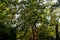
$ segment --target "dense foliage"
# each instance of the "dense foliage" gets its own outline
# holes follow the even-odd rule
[[[59,40],[60,36],[60,8],[58,7],[60,7],[58,3],[59,2],[54,2],[50,0],[51,1],[47,0],[49,1],[41,0],[0,0],[0,40]]]

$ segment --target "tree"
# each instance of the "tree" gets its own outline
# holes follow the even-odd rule
[[[48,4],[45,4],[43,3],[44,0],[39,0],[39,1],[36,1],[36,0],[22,0],[22,1],[18,2],[17,1],[10,1],[11,4],[11,3],[13,8],[11,8],[11,11],[15,15],[15,12],[17,15],[20,15],[19,18],[16,19],[19,21],[17,23],[19,23],[19,26],[21,29],[20,30],[22,30],[25,29],[26,30],[31,28],[31,31],[33,32],[33,35],[35,35],[34,33],[36,33],[36,26],[35,25],[36,25],[36,23],[41,23],[42,27],[45,28],[48,25],[49,26],[49,25],[51,26],[54,26],[55,25],[55,20],[52,20],[52,23],[51,20],[50,21],[46,18],[45,18],[50,16],[51,17],[51,14],[53,12],[53,10],[55,10],[55,8],[52,8],[52,7],[56,6],[55,3],[53,3],[50,1],[48,2]],[[55,19],[53,16],[56,14],[52,14],[52,16],[53,18],[50,19]],[[35,40],[36,36],[35,37],[33,36]],[[21,22],[21,26],[19,22]],[[14,2],[16,2],[15,4]],[[12,10],[14,10],[13,12]],[[27,35],[25,34],[25,36]],[[13,23],[14,24],[15,22]],[[49,24],[52,24],[52,25]],[[18,8],[16,9],[16,8]],[[38,35],[36,34],[36,35]],[[10,6],[11,6],[11,5]],[[16,6],[17,5],[17,6]],[[51,23],[50,22],[51,22]],[[24,28],[23,27],[24,27]],[[43,29],[44,30],[44,29]],[[42,30],[41,30],[42,31]],[[43,31],[44,32],[44,31]]]
[[[21,40],[53,40],[54,39],[55,40],[54,36],[56,35],[56,33],[59,33],[57,32],[55,33],[56,29],[55,29],[55,26],[58,26],[56,25],[57,24],[55,19],[56,19],[56,13],[54,12],[55,9],[57,9],[58,6],[57,3],[54,3],[51,0],[45,1],[44,0],[22,0],[20,1],[18,0],[18,1],[17,0],[10,0],[8,1],[8,0],[5,0],[5,1],[2,0],[0,1],[1,4],[0,7],[1,7],[1,11],[0,11],[1,14],[0,15],[1,17],[0,17],[0,22],[3,23],[6,25],[6,28],[5,29],[7,28],[7,30],[5,32],[10,33],[10,36],[13,36],[12,39],[10,38],[11,40],[13,40],[13,37],[14,37],[14,40],[16,40],[17,39],[18,40],[18,39],[21,39]],[[9,32],[7,30],[9,30]],[[3,28],[4,26],[2,27]],[[2,14],[2,13],[4,13]],[[56,8],[55,8],[56,7]],[[6,9],[5,8],[6,8]],[[57,30],[58,31],[58,30]],[[10,32],[11,32],[11,33]],[[57,39],[58,39],[58,38]]]
[[[8,25],[10,23],[10,19],[9,18],[10,17],[10,13],[9,13],[9,0],[0,0],[0,40],[16,40],[16,38],[15,38],[16,36],[15,36],[15,33],[16,31],[14,31],[14,28],[11,27],[10,25]],[[13,30],[11,31],[11,30]],[[12,31],[13,31],[13,32]]]

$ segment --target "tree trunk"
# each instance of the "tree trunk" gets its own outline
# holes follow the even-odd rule
[[[59,40],[59,36],[58,29],[58,22],[56,25],[56,40]]]
[[[34,40],[36,40],[36,27],[34,27],[36,26],[32,27],[33,39]]]
[[[33,40],[36,40],[36,30],[37,32],[36,27],[36,22],[32,22],[32,30],[33,36]]]

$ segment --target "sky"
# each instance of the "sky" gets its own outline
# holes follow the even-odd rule
[[[60,20],[59,18],[59,22],[60,24]]]

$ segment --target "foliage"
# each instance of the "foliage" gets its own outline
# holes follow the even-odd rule
[[[50,1],[48,1],[46,5],[44,2],[46,1],[42,0],[20,0],[22,1],[16,0],[0,0],[0,31],[2,35],[1,36],[2,39],[3,37],[2,36],[5,36],[3,35],[8,34],[6,38],[8,37],[9,38],[5,40],[33,40],[33,32],[32,27],[36,26],[36,30],[35,28],[36,32],[36,39],[39,40],[55,40],[56,36],[56,31],[55,27],[57,23],[58,19],[60,19],[60,16],[59,17],[57,13],[60,12],[60,11],[56,11],[59,10],[60,10],[58,7],[58,4],[57,3],[53,3]],[[60,13],[58,14],[60,15]],[[60,25],[59,26],[60,28]]]

